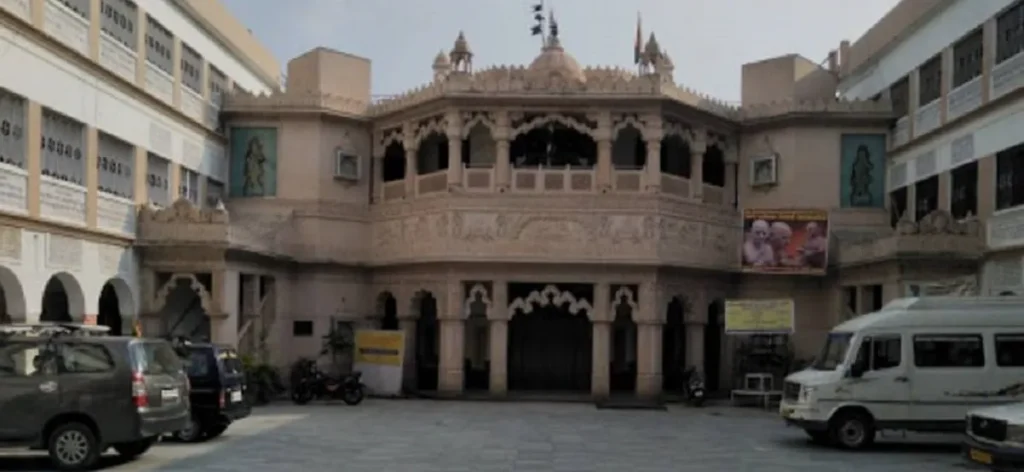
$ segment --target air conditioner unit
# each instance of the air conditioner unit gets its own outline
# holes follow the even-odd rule
[[[335,179],[354,181],[358,181],[361,177],[361,159],[356,155],[346,152],[340,148],[335,150],[334,157],[334,175]]]

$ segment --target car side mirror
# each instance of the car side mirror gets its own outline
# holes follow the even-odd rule
[[[861,378],[866,370],[866,366],[860,362],[856,362],[852,364],[849,370],[849,376],[852,378]]]

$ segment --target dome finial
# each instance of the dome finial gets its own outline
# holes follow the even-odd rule
[[[457,72],[470,72],[472,68],[472,62],[473,54],[463,31],[460,30],[449,56],[452,71]]]

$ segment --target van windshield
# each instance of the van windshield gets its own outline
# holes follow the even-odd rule
[[[821,352],[811,367],[816,370],[834,370],[842,364],[848,352],[853,333],[834,332],[829,333],[825,344]]]

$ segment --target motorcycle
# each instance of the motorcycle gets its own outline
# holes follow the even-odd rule
[[[691,366],[683,372],[683,397],[691,406],[698,407],[702,406],[706,398],[705,382],[701,374],[697,372],[696,367]]]
[[[315,361],[309,360],[303,362],[292,376],[291,400],[298,405],[303,405],[315,399],[340,399],[349,405],[356,405],[362,402],[365,396],[365,387],[361,380],[361,372],[354,372],[339,378],[331,376],[324,372],[317,366]]]

